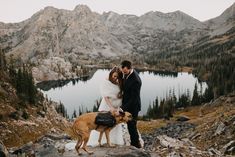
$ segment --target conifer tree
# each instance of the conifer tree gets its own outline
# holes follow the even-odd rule
[[[191,103],[193,105],[199,105],[200,103],[200,98],[198,92],[198,90],[197,83],[195,83],[193,94],[193,97]]]
[[[74,109],[72,116],[72,118],[76,118],[77,116],[76,110]]]

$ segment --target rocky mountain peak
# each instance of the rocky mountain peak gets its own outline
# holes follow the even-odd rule
[[[234,19],[235,17],[235,3],[233,3],[233,5],[224,11],[221,16],[223,17],[227,17],[227,19],[232,18]]]
[[[51,6],[48,6],[46,7],[38,13],[41,15],[49,16],[53,16],[54,13],[55,15],[56,11],[57,13],[59,9],[55,8]],[[37,14],[37,13],[36,12],[36,14]]]
[[[235,24],[235,2],[233,5],[228,8],[219,16],[215,18],[208,20],[204,22],[209,28],[213,30],[210,34],[213,36],[213,35],[217,35],[225,33],[227,31],[232,28]]]
[[[91,14],[92,12],[88,6],[86,5],[77,5],[74,10],[74,11],[78,13]]]
[[[203,23],[202,23],[196,19],[180,11],[176,11],[174,12],[167,13],[155,12],[149,12],[141,16],[140,17],[138,22],[144,27],[145,27],[149,29],[158,29],[167,31],[172,30],[176,31],[177,32],[181,31],[185,29],[200,29],[205,27]]]
[[[117,13],[112,11],[108,11],[110,12],[105,12],[104,11],[103,16],[105,16],[109,19],[113,18],[114,16],[114,18],[118,16],[121,16]]]
[[[167,13],[172,15],[172,16],[184,18],[190,20],[196,21],[200,22],[200,21],[185,13],[179,10],[175,11],[170,13]]]

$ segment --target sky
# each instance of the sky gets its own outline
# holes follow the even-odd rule
[[[79,4],[84,4],[88,6],[91,10],[97,12],[101,14],[104,12],[113,11],[120,14],[133,14],[138,16],[142,15],[147,12],[152,11],[159,11],[165,13],[171,12],[179,10],[201,21],[204,21],[218,16],[235,2],[235,0],[0,0],[0,22],[10,23],[19,22],[30,18],[33,14],[47,6],[52,6],[56,8],[63,9],[72,10]]]

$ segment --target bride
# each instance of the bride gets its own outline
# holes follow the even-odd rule
[[[114,67],[110,72],[108,78],[103,81],[100,88],[102,99],[102,100],[98,109],[98,111],[113,111],[117,112],[118,115],[122,101],[122,89],[121,91],[122,83],[122,73],[118,67]],[[127,128],[123,126],[125,125],[123,124],[118,124],[116,127],[111,130],[110,135],[110,140],[112,144],[119,145],[123,145],[125,144],[124,137],[123,128]],[[93,146],[97,146],[98,142],[99,132],[93,130],[91,133],[89,140],[87,145]],[[101,144],[107,143],[106,142],[106,138],[103,136]]]

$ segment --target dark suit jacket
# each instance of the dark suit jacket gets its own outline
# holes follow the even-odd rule
[[[140,91],[142,83],[140,78],[138,74],[134,69],[133,72],[126,80],[124,79],[123,89],[123,93],[122,108],[125,112],[126,111],[130,112],[133,116],[137,116],[139,111],[141,110],[141,106]]]

